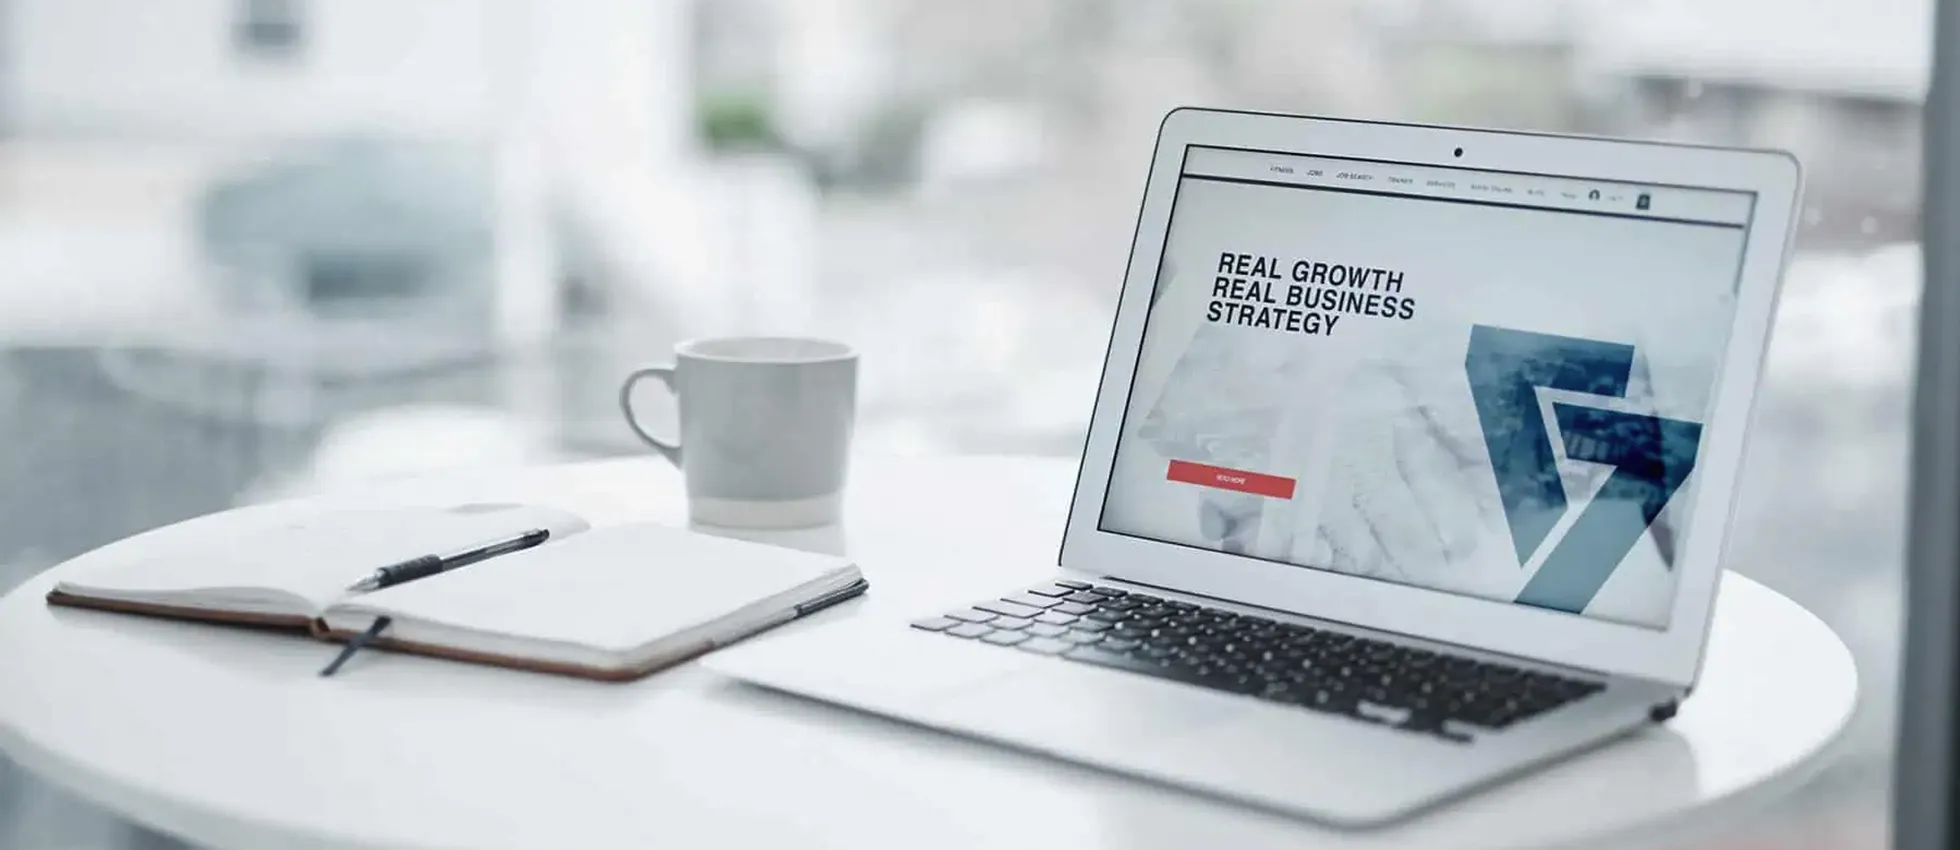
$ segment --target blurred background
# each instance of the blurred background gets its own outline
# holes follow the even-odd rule
[[[0,0],[0,592],[59,560],[139,530],[238,504],[420,470],[636,453],[612,405],[617,378],[691,335],[784,331],[836,335],[864,351],[858,452],[1076,454],[1083,435],[1157,122],[1172,106],[1201,105],[1788,148],[1803,159],[1808,186],[1744,485],[1732,566],[1790,595],[1830,621],[1858,655],[1865,698],[1842,760],[1800,793],[1692,847],[1883,847],[1900,587],[1907,396],[1916,299],[1920,108],[1928,66],[1931,0],[337,0]],[[0,757],[0,847],[181,848],[29,777]]]

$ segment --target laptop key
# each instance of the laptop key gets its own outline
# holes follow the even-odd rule
[[[1062,597],[1077,591],[1054,583],[1031,588],[1024,592],[1045,597]]]
[[[1046,623],[1035,623],[1027,627],[1026,631],[1030,634],[1045,637],[1058,637],[1069,632],[1069,630],[1062,626]]]
[[[1406,724],[1402,728],[1426,732],[1456,743],[1470,743],[1474,740],[1471,735],[1446,723],[1439,723],[1432,728],[1426,726],[1413,728]]]
[[[1012,646],[1030,639],[1029,635],[1023,632],[1015,631],[997,631],[981,638],[982,642],[1005,646]]]
[[[1390,725],[1400,725],[1413,713],[1405,709],[1398,708],[1383,704],[1371,698],[1366,698],[1357,707],[1358,712]]]
[[[1027,618],[1009,617],[998,617],[986,624],[997,629],[1010,630],[1018,630],[1026,628],[1035,621]]]
[[[1090,619],[1079,619],[1071,625],[1074,630],[1095,633],[1099,633],[1108,631],[1112,628],[1110,624]]]
[[[1037,622],[1055,625],[1070,625],[1078,619],[1076,616],[1051,610],[1042,613],[1035,618]]]
[[[1063,601],[1049,609],[1051,610],[1073,615],[1086,615],[1091,613],[1096,609],[1092,606],[1080,603]]]
[[[1069,631],[1061,636],[1062,639],[1080,645],[1093,644],[1103,640],[1103,636],[1097,633],[1077,631]]]
[[[1304,706],[1316,710],[1347,715],[1355,715],[1358,710],[1359,701],[1351,695],[1327,688],[1320,688],[1299,703]]]
[[[1074,649],[1064,654],[1065,658],[1111,668],[1160,677],[1165,676],[1165,668],[1154,662],[1133,657],[1127,654],[1110,650],[1106,641],[1102,646],[1085,646]]]
[[[1089,589],[1093,586],[1084,582],[1065,580],[1056,580],[1051,583],[1074,590],[1085,590]]]
[[[1075,644],[1052,637],[1032,637],[1027,640],[1018,644],[1016,648],[1040,654],[1053,655],[1060,654],[1074,648]]]
[[[977,638],[991,633],[994,630],[984,624],[966,623],[945,630],[941,633],[963,638]]]
[[[921,629],[927,631],[941,631],[959,625],[960,621],[945,617],[933,617],[911,622],[913,628]]]
[[[1103,602],[1107,599],[1112,598],[1093,591],[1077,591],[1064,597],[1067,601],[1084,604],[1094,605]]]
[[[1031,607],[1045,609],[1059,604],[1059,600],[1030,593],[1022,593],[1004,597],[1005,601],[1021,604]]]
[[[973,606],[981,610],[1012,617],[1031,618],[1041,613],[1041,608],[1028,606],[1005,600],[991,600],[979,603]]]
[[[945,615],[949,618],[974,623],[983,623],[995,619],[998,615],[990,612],[968,609],[969,610],[951,612]]]

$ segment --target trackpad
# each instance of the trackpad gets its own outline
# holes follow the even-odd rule
[[[1041,750],[1093,742],[1135,741],[1141,737],[1159,741],[1223,727],[1243,716],[1244,707],[1235,699],[1165,682],[1056,660],[980,680],[969,686],[934,696],[929,713],[955,725],[1018,738],[1039,738],[1025,742]]]

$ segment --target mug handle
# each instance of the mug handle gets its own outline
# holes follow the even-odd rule
[[[670,440],[652,435],[639,424],[632,408],[631,398],[633,390],[639,381],[649,377],[658,378],[667,388],[670,393],[675,393],[674,380],[675,366],[649,366],[634,370],[625,378],[618,392],[618,404],[628,426],[636,435],[677,467],[681,465],[682,449],[677,438]]]

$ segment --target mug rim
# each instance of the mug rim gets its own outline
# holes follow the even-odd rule
[[[781,335],[733,335],[725,336],[692,338],[676,344],[674,348],[676,357],[724,363],[776,365],[813,364],[851,360],[858,356],[857,350],[848,343],[825,338]],[[755,343],[759,342],[813,344],[829,350],[825,352],[803,356],[756,356],[713,353],[701,351],[702,346],[718,343]]]

